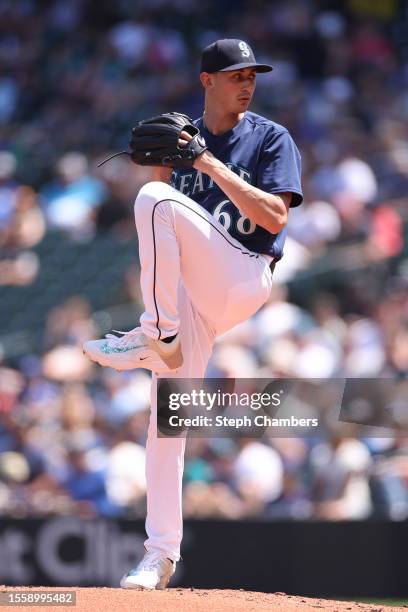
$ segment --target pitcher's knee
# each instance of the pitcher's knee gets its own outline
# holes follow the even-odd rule
[[[151,181],[142,186],[135,201],[135,214],[145,207],[151,207],[161,200],[169,198],[170,194],[174,191],[172,187],[166,183],[158,181]]]

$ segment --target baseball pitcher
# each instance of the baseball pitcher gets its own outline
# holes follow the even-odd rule
[[[267,301],[271,288],[273,266],[282,258],[289,208],[301,205],[300,158],[298,150],[286,128],[248,110],[255,90],[257,73],[269,72],[273,67],[256,62],[252,49],[245,41],[233,39],[219,40],[205,48],[202,54],[200,78],[205,94],[203,116],[193,121],[180,113],[167,113],[141,122],[133,129],[129,155],[136,164],[156,166],[156,180],[143,186],[136,199],[134,209],[141,269],[141,286],[145,308],[138,327],[118,335],[108,334],[103,340],[85,342],[84,351],[95,363],[120,370],[146,368],[153,371],[150,420],[146,452],[147,506],[145,556],[136,568],[132,569],[122,578],[121,587],[162,589],[166,587],[179,559],[182,536],[182,484],[185,438],[161,438],[157,437],[156,398],[157,377],[203,378],[216,337],[252,316]]]

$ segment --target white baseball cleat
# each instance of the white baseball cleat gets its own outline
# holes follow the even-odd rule
[[[120,582],[121,588],[134,589],[141,589],[162,590],[166,588],[168,583],[176,568],[176,562],[167,558],[163,552],[151,550],[146,552],[141,562],[134,568],[124,575]]]
[[[155,340],[145,335],[140,327],[125,332],[117,332],[120,337],[110,333],[106,335],[104,339],[87,341],[83,346],[84,353],[93,361],[101,365],[113,368],[117,370],[126,370],[138,368],[143,368],[151,370],[156,373],[166,373],[181,367],[183,360],[179,335],[174,338],[171,342],[167,343],[160,340]]]

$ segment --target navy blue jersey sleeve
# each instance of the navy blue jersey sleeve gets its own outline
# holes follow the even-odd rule
[[[301,185],[301,159],[299,151],[288,131],[283,130],[276,132],[269,132],[265,139],[261,150],[259,162],[257,170],[257,186],[261,189],[268,193],[291,192],[293,195],[291,204],[291,208],[299,205],[303,202],[303,197]]]

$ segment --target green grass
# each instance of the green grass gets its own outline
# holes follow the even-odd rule
[[[354,600],[360,603],[373,604],[381,605],[386,606],[408,606],[408,600],[386,599],[380,599],[362,598],[358,598]],[[347,599],[347,601],[353,601],[348,599]]]

